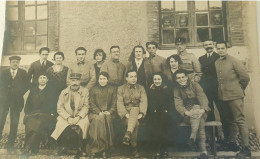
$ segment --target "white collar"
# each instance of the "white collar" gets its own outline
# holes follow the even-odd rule
[[[41,65],[44,61],[45,63],[45,66],[47,61],[48,60],[43,61],[43,60],[40,59],[40,61]]]

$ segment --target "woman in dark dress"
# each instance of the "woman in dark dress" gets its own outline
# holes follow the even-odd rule
[[[109,77],[108,73],[104,72],[100,72],[100,73],[98,77],[98,85],[95,86],[91,89],[89,99],[90,100],[89,117],[90,124],[89,129],[89,137],[88,148],[91,158],[98,157],[102,156],[96,156],[99,154],[98,153],[103,155],[102,157],[106,157],[110,156],[109,150],[113,144],[113,139],[114,135],[113,128],[113,120],[116,113],[116,88],[112,86],[107,84]]]
[[[98,86],[98,76],[100,72],[100,69],[104,62],[106,58],[106,53],[101,49],[96,49],[93,56],[93,59],[97,61],[96,62],[94,65],[96,77],[96,83]]]
[[[49,77],[49,84],[52,88],[53,93],[54,97],[55,100],[56,98],[56,104],[57,104],[59,96],[62,90],[66,88],[67,87],[66,84],[67,75],[68,71],[68,67],[63,65],[62,63],[65,57],[63,52],[56,52],[54,55],[54,59],[55,63],[51,68],[50,66],[47,70],[47,73]],[[56,105],[52,108],[55,112],[54,115],[57,116],[57,107]]]
[[[40,142],[46,140],[48,136],[50,136],[51,133],[55,126],[56,122],[56,118],[54,117],[54,113],[52,108],[55,103],[54,97],[53,94],[53,89],[47,84],[48,80],[48,77],[46,73],[44,73],[39,76],[38,81],[38,86],[31,88],[25,107],[24,111],[25,113],[24,121],[25,127],[25,146],[24,144],[25,149],[23,153],[21,158],[23,159],[27,159],[30,155],[35,154],[37,154],[39,151]]]
[[[155,158],[167,157],[168,153],[167,152],[167,146],[169,123],[170,100],[170,93],[165,82],[166,82],[165,77],[160,71],[159,73],[155,73],[153,76],[153,83],[150,88],[148,92],[148,99],[149,103],[147,117],[147,123],[150,135],[150,140],[152,143],[152,145],[156,145],[156,153]]]

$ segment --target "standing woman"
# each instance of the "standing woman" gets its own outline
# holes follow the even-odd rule
[[[96,49],[93,56],[93,59],[97,61],[96,62],[94,65],[96,78],[96,84],[98,84],[98,76],[100,72],[100,69],[104,62],[106,58],[106,53],[102,50],[104,49]]]
[[[168,157],[167,146],[169,124],[169,120],[170,98],[170,94],[166,84],[166,80],[164,74],[160,72],[153,74],[153,83],[150,88],[148,92],[148,98],[149,103],[147,117],[147,123],[150,134],[152,145],[156,145],[156,153],[155,158]]]
[[[135,70],[137,73],[137,83],[145,87],[146,88],[150,86],[147,86],[147,82],[148,78],[147,72],[146,72],[148,68],[146,66],[144,60],[145,62],[144,56],[145,58],[146,53],[145,49],[142,46],[138,45],[134,47],[131,53],[128,61],[129,61],[127,65],[126,66],[126,73],[129,70]]]
[[[53,109],[55,113],[54,115],[57,116],[57,104],[59,96],[62,90],[66,88],[66,80],[68,71],[68,67],[63,65],[62,62],[63,62],[65,57],[63,52],[57,52],[54,54],[54,58],[55,64],[47,69],[47,73],[49,77],[49,84],[54,92],[54,99],[56,100],[55,103],[56,103]]]
[[[91,89],[90,94],[89,101],[90,99],[89,119],[90,123],[89,130],[89,139],[87,151],[88,149],[90,152],[90,157],[93,158],[100,157],[102,156],[97,156],[99,152],[99,154],[103,155],[104,158],[111,156],[109,150],[113,144],[113,138],[114,134],[113,129],[113,121],[116,111],[116,93],[117,95],[116,89],[114,86],[108,85],[108,82],[109,76],[107,72],[100,72],[99,76],[98,77],[98,85],[95,86]]]
[[[175,78],[173,76],[175,72],[176,71],[180,68],[178,67],[182,64],[181,57],[180,59],[179,55],[174,54],[174,55],[169,56],[166,60],[167,69],[165,69],[164,74],[167,76],[168,80],[168,87],[171,89],[173,89],[176,84]]]

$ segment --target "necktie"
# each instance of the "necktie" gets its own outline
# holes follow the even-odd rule
[[[207,57],[210,58],[210,55],[209,52]]]
[[[11,74],[13,79],[15,78],[15,71],[13,70],[11,70]]]
[[[71,97],[69,98],[71,98],[70,102],[71,106],[71,108],[74,112],[75,108],[74,96],[74,92],[71,92]]]
[[[45,67],[45,61],[42,62],[42,67]]]

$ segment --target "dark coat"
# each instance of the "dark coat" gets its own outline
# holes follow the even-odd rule
[[[143,59],[142,63],[139,69],[137,70],[137,66],[135,62],[136,61],[131,61],[127,63],[126,67],[126,71],[124,72],[130,71],[128,70],[133,70],[137,71],[137,79],[137,83],[143,86],[145,87],[143,88],[147,88],[148,87],[148,83],[147,79],[150,78],[148,74],[147,75],[147,71],[148,69],[146,64],[145,66],[145,59]],[[126,78],[126,75],[125,76]]]
[[[32,84],[35,86],[39,85],[38,84],[38,78],[40,74],[44,72],[45,73],[49,67],[50,67],[54,64],[53,63],[47,60],[45,67],[42,67],[40,61],[41,60],[36,60],[38,61],[33,62],[30,67],[28,71],[29,80],[33,79],[32,80]]]
[[[24,99],[23,97],[24,95],[27,91],[29,87],[29,82],[27,74],[25,70],[18,68],[17,73],[14,79],[13,79],[11,75],[10,68],[1,71],[0,76],[0,96],[1,106],[15,106],[20,113],[24,106]]]
[[[203,73],[201,78],[200,83],[205,92],[206,93],[210,91],[211,90],[213,91],[217,91],[218,83],[216,70],[215,63],[216,60],[219,59],[219,55],[217,53],[213,52],[213,54],[208,58],[207,59],[207,54],[203,55],[204,56],[199,57],[199,61],[201,65],[201,69],[202,73]]]

